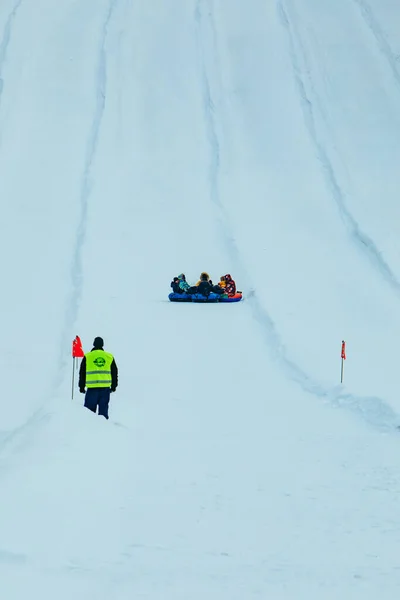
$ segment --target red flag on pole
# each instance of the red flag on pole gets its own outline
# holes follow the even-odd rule
[[[346,353],[345,342],[346,341],[342,340],[341,353],[341,383],[343,383],[344,362],[344,361],[346,358]]]
[[[72,343],[72,357],[75,358],[82,358],[84,357],[84,353],[81,340],[79,336],[76,336]]]

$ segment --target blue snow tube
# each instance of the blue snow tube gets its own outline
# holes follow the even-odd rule
[[[207,296],[205,296],[201,294],[192,294],[192,300],[193,302],[206,303],[214,303],[219,301],[220,297],[219,295],[212,292]]]
[[[172,292],[173,293],[170,293],[168,297],[170,301],[175,302],[190,302],[193,300],[192,299],[191,295],[184,293],[181,294]]]
[[[215,302],[228,303],[237,302],[242,300],[242,293],[240,292],[236,293],[233,297],[221,297],[221,295],[211,292],[208,297],[201,294],[192,294],[182,293],[182,294],[171,292],[168,297],[170,301],[175,302],[186,302],[209,303],[217,303]]]

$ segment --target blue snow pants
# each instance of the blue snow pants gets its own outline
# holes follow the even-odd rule
[[[107,419],[109,418],[108,414],[110,397],[110,388],[88,388],[85,395],[85,399],[84,406],[93,412],[97,413],[97,406],[98,408],[98,414],[105,417]]]

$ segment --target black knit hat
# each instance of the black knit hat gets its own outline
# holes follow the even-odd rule
[[[101,337],[97,337],[94,339],[93,346],[96,349],[102,349],[104,345],[104,342],[102,338]]]

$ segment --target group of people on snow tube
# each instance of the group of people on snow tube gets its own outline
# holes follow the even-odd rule
[[[177,294],[200,294],[208,297],[211,292],[226,297],[233,297],[236,293],[236,284],[230,274],[222,275],[218,284],[214,285],[207,272],[201,272],[199,281],[193,286],[189,285],[186,280],[185,274],[181,274],[173,278],[171,285],[173,292]]]

